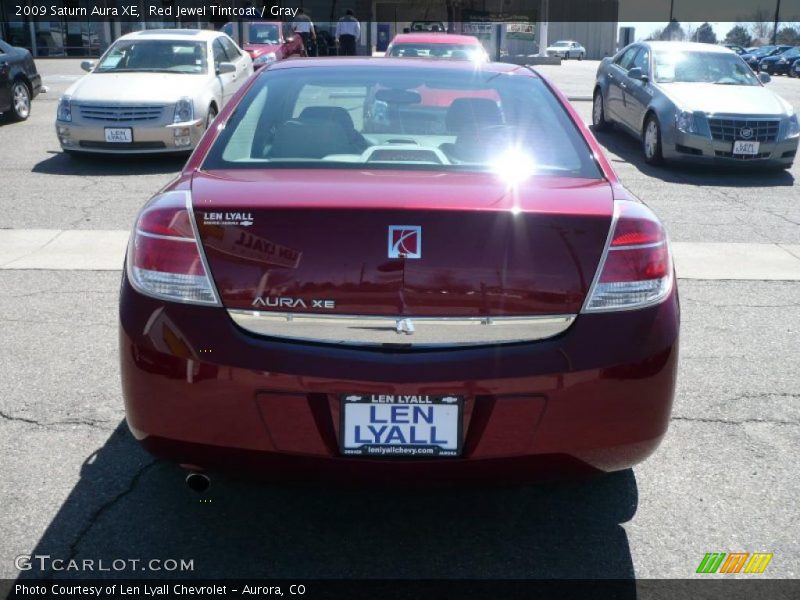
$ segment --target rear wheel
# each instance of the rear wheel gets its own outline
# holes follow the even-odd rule
[[[583,60],[583,53],[579,53],[577,58],[579,61]]]
[[[605,118],[603,100],[602,92],[598,89],[594,96],[593,101],[592,118],[593,128],[597,131],[603,131],[609,129],[609,124]]]
[[[659,165],[663,163],[662,144],[661,139],[660,126],[656,117],[652,114],[647,117],[644,128],[642,139],[644,157],[646,162],[651,165]]]
[[[31,97],[29,88],[24,81],[18,80],[13,83],[11,92],[12,102],[10,113],[11,119],[15,121],[23,121],[27,119],[30,113],[31,103]]]

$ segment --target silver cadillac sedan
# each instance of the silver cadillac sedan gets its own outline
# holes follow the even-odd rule
[[[90,73],[73,84],[59,100],[55,130],[64,152],[144,153],[190,152],[220,110],[253,72],[252,59],[225,34],[206,30],[174,29],[133,32],[118,39],[97,62],[85,60],[81,66]]]
[[[603,59],[598,68],[593,96],[592,122],[597,131],[615,124],[641,141],[644,157],[647,163],[658,164],[664,161],[689,161],[735,165],[754,165],[780,169],[791,167],[797,150],[800,131],[797,114],[789,103],[765,87],[770,78],[764,73],[756,75],[738,55],[726,48],[710,44],[671,42],[643,42],[629,45],[614,56]]]

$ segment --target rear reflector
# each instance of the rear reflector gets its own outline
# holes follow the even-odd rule
[[[130,240],[127,257],[127,270],[129,279],[138,292],[161,299],[187,303],[219,305],[217,293],[208,276],[208,272],[199,247],[192,220],[191,205],[189,192],[173,192],[158,195],[151,199],[138,216],[135,228]]]
[[[584,308],[584,312],[608,311],[639,308],[655,304],[667,297],[673,286],[673,267],[666,234],[660,222],[648,208],[640,203],[624,200],[615,202],[615,210],[610,239],[601,261],[598,273]]]

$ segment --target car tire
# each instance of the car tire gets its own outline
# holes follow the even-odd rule
[[[577,59],[578,61],[582,61],[583,59],[583,53],[579,53]]]
[[[642,136],[642,147],[645,160],[647,164],[655,166],[663,164],[662,141],[659,121],[652,113],[646,118]]]
[[[29,118],[31,106],[31,95],[30,90],[25,82],[21,80],[17,80],[12,84],[11,93],[11,107],[9,111],[9,116],[12,121],[23,121]]]
[[[593,98],[592,115],[592,126],[595,131],[604,131],[609,129],[611,124],[606,119],[604,109],[603,96],[601,91],[597,90]]]

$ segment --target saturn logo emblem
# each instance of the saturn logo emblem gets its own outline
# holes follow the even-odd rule
[[[421,258],[422,230],[421,226],[397,225],[390,225],[388,232],[388,258],[398,258],[417,259]]]

